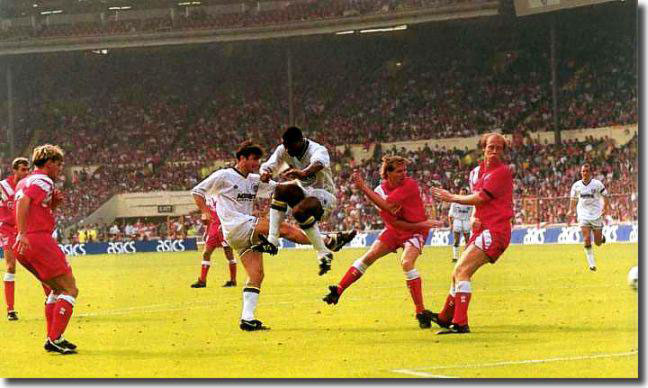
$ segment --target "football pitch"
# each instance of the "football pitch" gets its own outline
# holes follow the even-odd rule
[[[239,263],[238,288],[221,288],[228,271],[221,251],[215,251],[206,289],[190,289],[199,274],[200,252],[70,257],[80,292],[66,338],[79,345],[79,355],[65,356],[46,353],[42,347],[44,340],[43,299],[42,290],[23,268],[19,268],[16,281],[16,308],[21,320],[14,322],[0,320],[3,348],[0,366],[0,377],[107,378],[147,377],[298,378],[638,378],[638,294],[626,284],[627,271],[638,262],[638,244],[611,244],[595,249],[599,271],[589,272],[581,245],[511,246],[498,263],[481,269],[473,280],[473,296],[469,310],[472,334],[438,336],[435,329],[419,329],[397,255],[391,254],[370,267],[365,276],[347,290],[337,306],[328,306],[321,299],[330,284],[335,284],[364,249],[345,249],[337,254],[331,271],[320,278],[312,250],[284,250],[274,257],[265,257],[265,278],[256,315],[272,330],[246,333],[238,329],[245,272]],[[426,248],[417,265],[422,277],[426,307],[438,312],[449,288],[451,248]]]

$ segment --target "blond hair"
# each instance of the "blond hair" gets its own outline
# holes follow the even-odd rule
[[[56,161],[63,160],[64,153],[62,149],[56,145],[48,144],[44,144],[34,148],[32,156],[32,163],[37,167],[43,167],[48,160]]]
[[[395,155],[393,156],[384,156],[382,159],[382,163],[380,171],[380,174],[383,179],[387,179],[387,174],[395,170],[397,166],[404,164],[406,165],[409,164],[409,160],[405,158],[400,156]]]

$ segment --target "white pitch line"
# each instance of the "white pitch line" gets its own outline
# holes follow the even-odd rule
[[[397,370],[392,370],[392,372],[422,377],[431,378],[437,378],[444,379],[457,378],[457,377],[441,375],[437,375],[425,372],[413,371],[414,370],[404,369],[395,369]]]
[[[613,353],[588,355],[568,357],[562,357],[542,359],[516,360],[512,360],[486,363],[476,364],[460,364],[440,366],[423,367],[411,369],[408,371],[438,370],[447,369],[481,368],[511,365],[517,365],[530,364],[545,363],[567,361],[573,361],[604,358],[626,357],[638,354],[638,351],[636,351]],[[404,369],[392,370],[395,371],[401,371]]]

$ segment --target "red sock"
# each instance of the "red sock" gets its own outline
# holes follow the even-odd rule
[[[236,282],[237,266],[236,261],[230,261],[229,264],[230,279],[232,282]]]
[[[15,293],[14,291],[15,283],[12,279],[11,281],[4,281],[5,300],[6,300],[7,307],[7,311],[13,311],[14,307],[14,299]]]
[[[52,324],[54,315],[54,311],[56,303],[54,298],[54,302],[50,302],[50,300],[46,300],[45,306],[45,310],[46,324],[48,336],[52,328]]]
[[[415,305],[416,312],[417,314],[423,311],[424,309],[422,290],[422,282],[420,277],[412,279],[408,279],[406,282],[411,295],[413,301]]]
[[[468,317],[467,312],[471,297],[471,293],[461,292],[457,292],[455,298],[455,309],[453,317],[452,322],[458,325],[468,325]]]
[[[360,278],[364,273],[353,266],[351,266],[343,277],[338,285],[338,294],[342,294],[343,291]]]
[[[204,283],[206,282],[207,275],[210,268],[210,262],[208,261],[203,261],[201,267],[201,274],[199,280]]]
[[[453,318],[454,313],[455,309],[455,296],[449,294],[446,299],[443,309],[438,313],[438,318],[441,323],[450,323]]]
[[[52,340],[58,339],[64,332],[67,326],[73,311],[74,298],[67,295],[60,295],[54,307],[53,316],[51,327],[48,333],[48,337]]]

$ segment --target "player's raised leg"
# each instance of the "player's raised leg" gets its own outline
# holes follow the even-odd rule
[[[322,235],[317,224],[323,215],[324,211],[320,202],[316,197],[307,197],[293,208],[293,215],[299,224],[300,228],[304,231],[317,254],[320,269],[319,276],[323,275],[331,269],[331,263],[333,259],[333,252],[327,248]]]
[[[329,286],[329,293],[322,300],[328,304],[337,304],[342,293],[362,276],[368,268],[370,266],[378,259],[392,252],[394,249],[381,240],[377,239],[370,248],[364,255],[354,261],[338,284]]]

